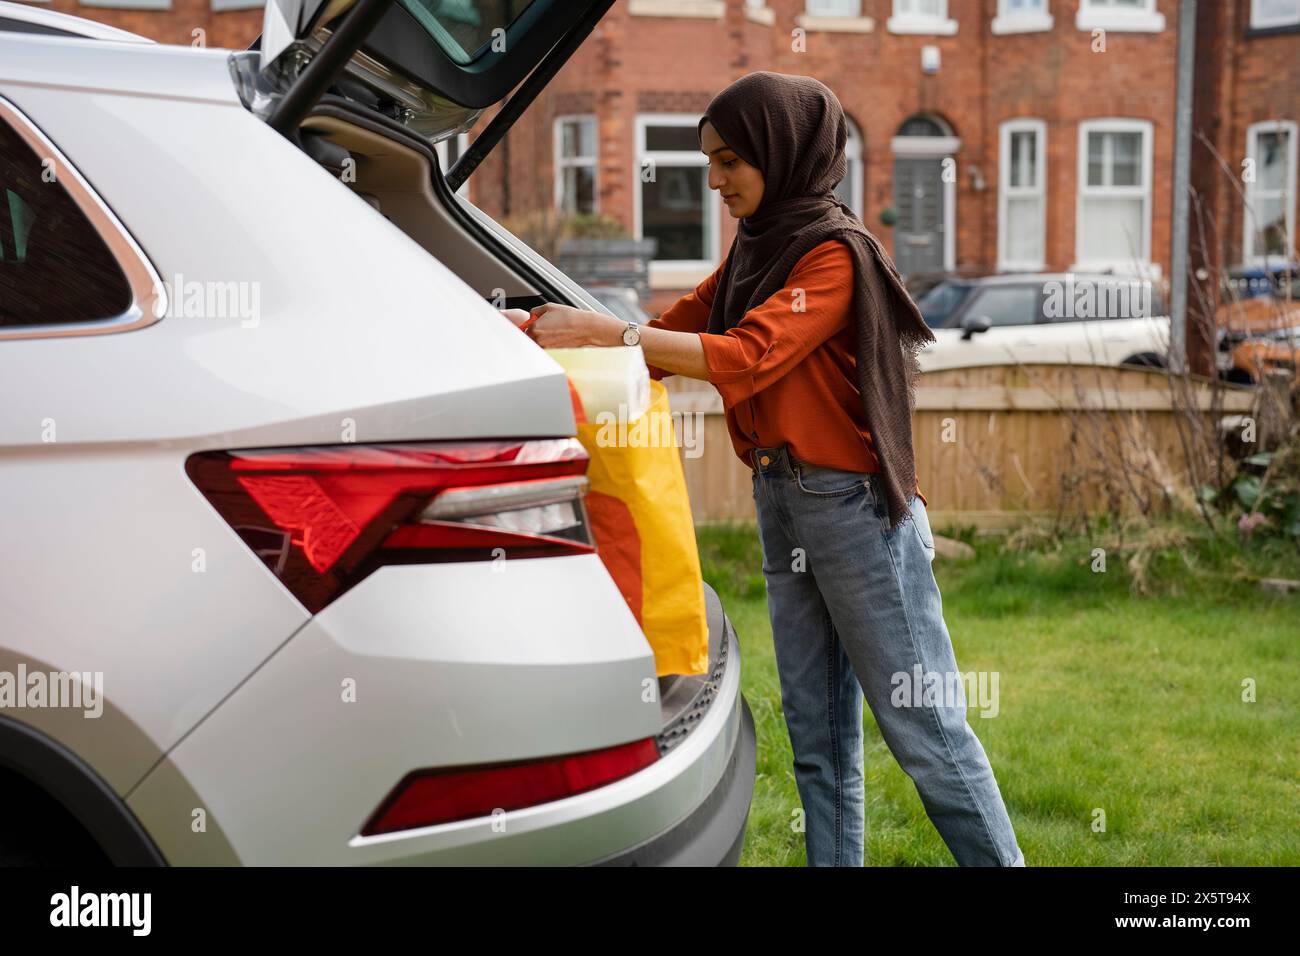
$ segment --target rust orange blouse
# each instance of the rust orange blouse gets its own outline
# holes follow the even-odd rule
[[[853,259],[847,246],[836,238],[815,246],[795,264],[783,288],[749,313],[724,335],[708,334],[706,329],[722,266],[647,325],[674,331],[699,333],[710,380],[720,393],[735,453],[752,468],[747,455],[752,448],[787,445],[793,457],[810,464],[859,472],[879,472],[879,466],[868,429],[856,378],[856,324],[850,321]],[[658,380],[672,373],[650,364],[650,376]]]

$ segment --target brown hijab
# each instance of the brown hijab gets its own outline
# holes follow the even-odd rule
[[[831,90],[815,78],[761,71],[739,78],[711,100],[697,127],[709,120],[728,147],[764,174],[764,193],[755,213],[740,220],[712,305],[707,332],[723,335],[747,314],[780,290],[799,259],[820,243],[836,238],[848,245],[854,260],[853,314],[857,330],[857,379],[887,501],[891,529],[910,516],[909,504],[917,488],[911,424],[918,367],[916,353],[935,340],[882,244],[832,191],[846,173],[847,124],[840,102]]]

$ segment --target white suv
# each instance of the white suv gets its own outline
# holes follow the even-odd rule
[[[934,285],[917,302],[937,340],[918,356],[925,371],[1012,363],[1167,366],[1170,320],[1162,292],[1155,283],[1121,275],[1088,273],[1045,273],[1037,274],[1006,274],[981,278],[948,278]]]
[[[199,864],[539,863],[721,863],[739,858],[755,773],[754,724],[741,693],[737,638],[709,588],[710,672],[657,679],[652,649],[593,548],[583,504],[585,462],[563,371],[497,311],[547,300],[599,308],[577,285],[455,192],[456,187],[610,6],[610,1],[533,0],[509,23],[489,19],[503,4],[465,1],[444,16],[415,0],[270,0],[259,51],[162,46],[79,20],[0,2],[0,755],[0,860]],[[448,178],[434,147],[515,91]]]

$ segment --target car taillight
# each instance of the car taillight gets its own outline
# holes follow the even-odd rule
[[[557,800],[606,785],[649,766],[660,757],[653,737],[634,742],[589,752],[502,765],[417,771],[408,775],[389,794],[361,830],[363,837],[489,815],[496,810],[509,811]]]
[[[310,612],[314,613],[382,565],[595,553],[584,503],[588,457],[576,438],[321,446],[195,453],[186,460],[186,473],[217,511]]]

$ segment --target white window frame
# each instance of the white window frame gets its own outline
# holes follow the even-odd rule
[[[653,158],[657,167],[664,164],[674,166],[696,166],[707,178],[708,160],[701,151],[651,151],[646,148],[647,126],[684,126],[694,130],[699,124],[699,113],[638,113],[635,124],[635,158],[632,171],[633,210],[634,214],[633,234],[636,239],[644,238],[641,171],[644,160]],[[705,258],[697,260],[652,260],[650,264],[650,283],[653,288],[692,288],[709,275],[717,266],[720,199],[708,188],[707,179],[704,191],[704,244]]]
[[[1288,17],[1276,18],[1266,18],[1261,10],[1261,0],[1251,0],[1250,17],[1250,29],[1268,29],[1300,25],[1300,2],[1296,3],[1296,13]]]
[[[570,167],[588,167],[592,169],[593,191],[593,215],[599,213],[599,126],[596,114],[588,113],[558,115],[554,118],[552,130],[554,175],[553,194],[554,207],[558,210],[562,210],[564,170]],[[592,126],[592,140],[595,151],[591,157],[563,157],[563,138],[561,128],[564,123],[573,121],[590,122]]]
[[[803,11],[795,15],[795,25],[807,31],[837,32],[844,33],[869,33],[874,31],[875,21],[869,16],[863,14],[861,0],[851,0],[852,5],[847,11],[816,10],[814,0],[806,0]]]
[[[80,5],[87,7],[109,9],[138,10],[159,11],[172,9],[171,0],[80,0]]]
[[[1166,24],[1164,15],[1157,10],[1157,0],[1143,0],[1143,6],[1137,10],[1112,5],[1111,0],[1079,0],[1079,9],[1076,18],[1076,29],[1089,32],[1097,28],[1114,32],[1163,32]]]
[[[724,17],[726,4],[724,0],[628,0],[628,13],[632,16],[720,19]]]
[[[1054,18],[1051,14],[1049,0],[1038,0],[1040,9],[1031,11],[1013,11],[1010,7],[1010,0],[998,0],[997,13],[991,25],[992,32],[996,35],[1051,31],[1054,27]]]
[[[1135,267],[1158,274],[1159,270],[1153,261],[1151,243],[1153,187],[1152,177],[1153,125],[1152,121],[1117,117],[1106,117],[1080,121],[1077,144],[1078,160],[1077,164],[1075,262],[1071,267],[1071,271],[1102,271],[1109,269],[1122,273],[1132,272]],[[1090,197],[1099,198],[1135,197],[1143,199],[1141,243],[1136,255],[1131,258],[1115,259],[1082,259],[1083,225],[1083,211],[1085,199]],[[1088,135],[1093,132],[1137,132],[1142,134],[1140,166],[1143,185],[1138,187],[1088,186]]]
[[[998,271],[1040,272],[1045,268],[1047,239],[1046,228],[1047,193],[1046,186],[1047,132],[1045,120],[1031,118],[1018,118],[1002,122],[1000,131],[998,218]],[[1014,260],[1008,256],[1009,242],[1008,225],[1011,198],[1037,198],[1039,202],[1039,226],[1041,241],[1042,257],[1036,261]],[[1011,150],[1012,133],[1029,132],[1035,134],[1035,187],[1011,186],[1012,157]]]
[[[444,139],[433,145],[438,156],[444,178],[449,170],[447,148],[448,139]],[[458,157],[464,155],[469,145],[469,133],[461,132],[456,135],[458,146]],[[469,179],[467,178],[456,191],[455,195],[469,199]]]
[[[775,21],[775,14],[773,9],[767,5],[766,0],[746,0],[745,5],[746,18],[754,22],[769,26],[773,25]]]
[[[896,34],[949,36],[957,33],[958,23],[948,15],[948,0],[937,0],[939,10],[937,14],[920,14],[907,10],[899,11],[900,3],[910,3],[916,0],[891,0],[891,16],[887,19],[886,27],[889,32]]]
[[[864,195],[864,144],[860,127],[846,116],[848,135],[845,149],[847,165],[846,178],[849,182],[849,205],[861,219],[866,213],[863,207]]]
[[[1285,180],[1281,197],[1285,214],[1287,252],[1282,256],[1272,256],[1257,254],[1254,248],[1255,218],[1253,211],[1256,203],[1260,198],[1259,181],[1244,183],[1243,235],[1242,258],[1244,263],[1258,265],[1268,262],[1290,261],[1295,258],[1296,228],[1295,218],[1297,177],[1297,125],[1296,121],[1271,120],[1253,123],[1247,128],[1246,158],[1258,157],[1258,135],[1262,132],[1282,132],[1287,134],[1288,148],[1284,172]]]
[[[805,0],[805,14],[811,17],[855,18],[862,16],[861,5],[861,0]],[[827,7],[840,7],[845,5],[850,9],[827,9]]]

